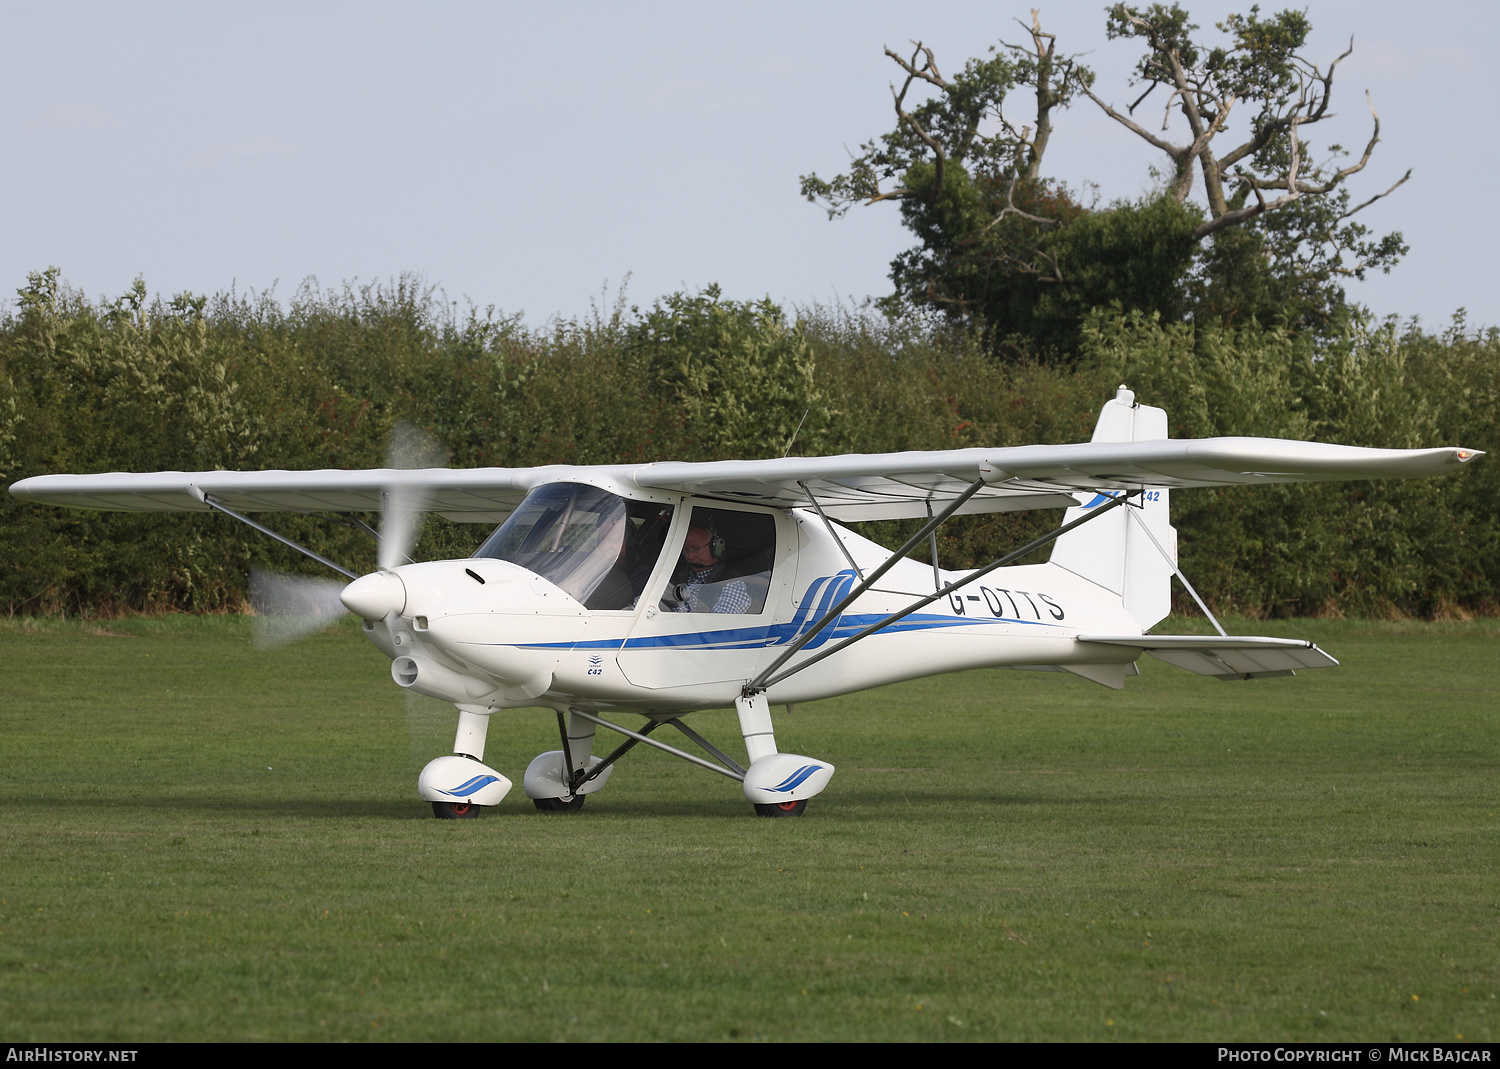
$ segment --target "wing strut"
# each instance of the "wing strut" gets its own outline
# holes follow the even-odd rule
[[[816,498],[806,485],[805,481],[798,481],[797,485],[807,494],[809,500],[818,514],[833,541],[837,544],[848,562],[859,577],[863,580],[863,572],[855,561],[852,555],[843,541],[834,530],[831,523]],[[929,519],[931,514],[929,503]]]
[[[899,561],[903,559],[932,531],[947,519],[986,484],[982,475],[969,486],[940,513],[929,521],[901,547],[890,555],[883,564],[867,576],[801,636],[793,642],[777,659],[745,687],[747,696],[767,688],[766,679],[816,636],[841,613]]]
[[[936,529],[934,528],[929,534],[929,542],[930,556],[933,573],[935,591],[942,587],[939,563]],[[932,515],[931,499],[925,502],[928,517],[930,521]]]
[[[732,778],[742,781],[746,772],[744,768],[676,717],[669,720],[652,720],[643,727],[639,735],[632,734],[610,754],[587,771],[581,770],[574,771],[572,788],[575,792],[586,783],[600,776],[621,757],[638,743],[643,741],[655,746],[662,746],[645,737],[664,724],[671,724],[716,759],[733,774]],[[591,717],[572,708],[571,712],[615,730],[625,730],[605,721]],[[687,756],[673,747],[661,747],[668,752],[678,756]],[[570,760],[565,742],[565,758]]]
[[[1124,503],[1143,492],[1138,489],[1128,491],[1052,532],[1048,533],[1005,555],[981,569],[970,573],[912,604],[908,607],[873,624],[854,635],[823,650],[799,664],[776,675],[772,674],[812,637],[839,615],[841,611],[881,573],[873,573],[871,579],[842,601],[810,628],[804,637],[745,687],[746,696],[768,689],[775,684],[926,606],[959,588],[1048,544],[1064,534]],[[926,534],[926,529],[917,535],[882,567],[882,572],[909,550],[913,543]],[[961,500],[936,518],[939,524]]]
[[[359,576],[296,542],[244,516],[225,507],[217,502],[209,495],[200,491],[199,495],[204,504],[244,523],[254,529],[353,580],[358,579]]]
[[[1199,607],[1221,636],[1228,637],[1227,633],[1172,557],[1159,542],[1146,523],[1135,512],[1126,512],[1131,519],[1135,520],[1140,530],[1144,532],[1173,571]]]
[[[379,547],[382,543],[382,535],[354,514],[347,514],[348,520],[337,520],[346,527],[357,527],[370,535]],[[402,554],[407,563],[416,563],[414,559],[408,554]],[[384,493],[382,504],[385,505],[389,495]]]

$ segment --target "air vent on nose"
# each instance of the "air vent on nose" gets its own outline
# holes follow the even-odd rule
[[[471,569],[467,568],[465,570],[468,575],[481,585],[485,584],[485,580],[481,576]]]
[[[398,657],[393,661],[392,670],[392,675],[395,682],[402,687],[410,687],[416,682],[419,672],[417,662],[410,657]]]

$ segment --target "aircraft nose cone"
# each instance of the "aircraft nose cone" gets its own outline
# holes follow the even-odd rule
[[[400,577],[390,572],[375,572],[357,579],[344,588],[340,594],[340,599],[347,609],[367,620],[380,620],[391,612],[402,613],[406,602],[406,589]]]

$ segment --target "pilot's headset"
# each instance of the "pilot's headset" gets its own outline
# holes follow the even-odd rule
[[[696,523],[692,525],[704,528],[711,538],[707,547],[713,558],[718,562],[722,562],[727,548],[727,543],[712,521],[706,519],[701,523]]]

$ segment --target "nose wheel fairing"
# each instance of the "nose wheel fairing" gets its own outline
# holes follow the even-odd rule
[[[457,818],[472,816],[471,807],[498,805],[510,791],[512,783],[508,777],[483,763],[490,714],[487,709],[473,706],[460,706],[453,754],[436,758],[424,767],[418,778],[418,795],[433,804],[438,817]]]
[[[435,758],[423,768],[418,780],[418,794],[426,801],[451,805],[466,805],[491,806],[498,805],[510,791],[512,783],[509,778],[472,757],[456,755],[449,755]]]

